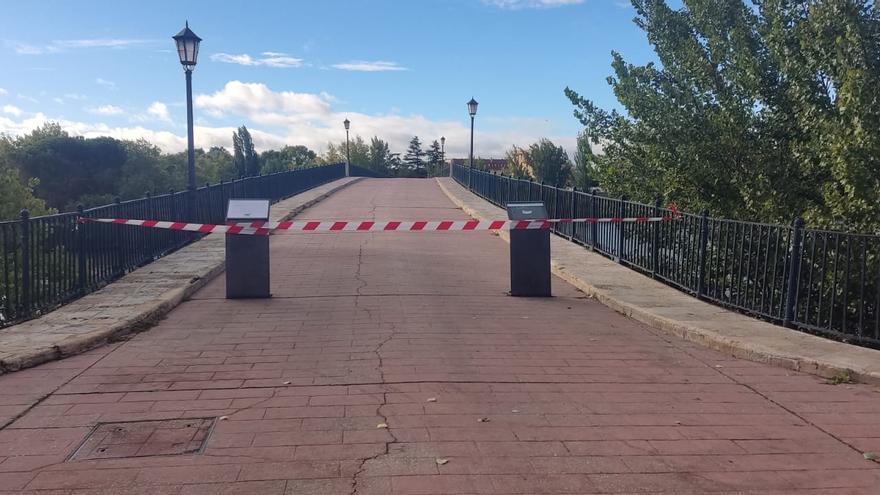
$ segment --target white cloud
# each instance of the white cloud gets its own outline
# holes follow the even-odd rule
[[[31,103],[39,103],[39,100],[30,96],[24,94],[18,93],[16,98],[27,101]]]
[[[3,112],[17,117],[21,115],[22,114],[22,110],[12,105],[5,105],[3,108]]]
[[[111,105],[108,104],[96,107],[88,108],[87,111],[94,114],[101,115],[109,115],[107,116],[115,115],[119,115],[124,113],[123,109],[117,106]]]
[[[52,100],[53,101],[56,103],[60,104],[64,104],[64,102],[63,98],[59,97],[53,97]]]
[[[0,95],[7,95],[8,93],[8,91],[6,89],[2,88],[0,88]]]
[[[116,83],[112,81],[101,78],[97,78],[95,81],[97,84],[105,87],[109,89],[116,89]]]
[[[335,107],[337,101],[330,95],[271,90],[266,84],[230,81],[220,90],[210,94],[197,95],[195,99],[197,123],[195,130],[195,143],[197,147],[223,146],[230,149],[232,133],[237,125],[247,125],[259,150],[276,149],[288,144],[302,144],[318,152],[324,152],[328,142],[341,142],[345,137],[342,121],[350,118],[352,135],[367,139],[377,136],[389,142],[393,152],[404,152],[412,135],[418,135],[426,147],[434,140],[446,136],[447,158],[467,157],[470,134],[468,116],[455,120],[434,120],[419,114],[404,115],[397,112],[374,114],[341,111]],[[108,136],[124,139],[145,138],[167,152],[182,151],[186,145],[185,131],[179,127],[180,134],[149,128],[148,122],[157,123],[161,110],[156,101],[141,117],[133,116],[132,120],[143,122],[129,127],[116,127],[103,122],[79,122],[56,118],[50,119],[41,114],[19,119],[0,115],[0,132],[19,136],[50,120],[57,122],[70,133],[87,137]],[[475,138],[475,157],[503,157],[505,151],[513,145],[526,146],[546,136],[566,149],[574,149],[575,135],[559,135],[552,123],[542,118],[492,117],[485,111],[478,117]],[[224,117],[223,121],[216,124],[211,115]],[[116,115],[114,110],[96,115]]]
[[[337,142],[344,137],[342,121],[349,117],[352,123],[352,134],[367,138],[377,136],[388,141],[394,150],[403,151],[414,134],[428,143],[443,136],[447,137],[447,157],[466,157],[470,136],[469,121],[435,121],[420,115],[380,114],[368,114],[352,112],[342,112],[333,108],[336,99],[325,93],[318,94],[274,91],[264,84],[230,81],[221,90],[209,95],[197,95],[195,105],[207,115],[217,117],[236,117],[248,123],[248,127],[257,126],[274,129],[272,139],[281,142],[303,144],[317,151],[323,151],[328,141]],[[568,149],[573,148],[574,136],[556,136],[552,125],[544,119],[528,118],[506,118],[492,122],[487,120],[483,127],[477,126],[475,152],[477,156],[501,157],[512,144],[527,145],[547,136]],[[255,144],[263,146],[255,136]]]
[[[214,116],[220,116],[229,113],[248,116],[261,123],[286,125],[310,119],[320,118],[330,112],[330,103],[327,98],[320,95],[287,91],[277,92],[271,90],[263,83],[245,83],[238,81],[229,81],[222,90],[210,95],[198,95],[195,100],[196,107],[205,109]]]
[[[117,49],[126,48],[135,45],[142,45],[156,42],[158,40],[130,39],[99,38],[93,39],[56,40],[44,45],[37,45],[20,42],[7,42],[6,44],[11,46],[16,53],[23,55],[37,55],[60,52],[72,49],[105,48],[113,48]]]
[[[262,65],[280,68],[299,67],[303,65],[303,59],[291,57],[287,54],[278,52],[263,52],[261,58],[254,58],[247,54],[242,54],[238,55],[223,53],[215,53],[210,56],[211,61],[229,63],[248,66],[258,66]]]
[[[350,71],[371,72],[394,71],[406,71],[408,69],[399,65],[395,62],[383,61],[352,61],[348,62],[331,65],[333,68]]]
[[[586,0],[482,0],[483,4],[505,9],[513,10],[528,9],[537,9],[558,7],[582,4]]]
[[[167,105],[161,102],[154,102],[148,107],[147,112],[152,117],[165,122],[171,122],[171,118],[168,109]]]

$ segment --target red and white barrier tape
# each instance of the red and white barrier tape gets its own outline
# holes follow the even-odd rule
[[[659,217],[564,218],[540,220],[500,220],[480,221],[476,220],[458,221],[296,221],[270,222],[245,222],[226,225],[131,219],[79,218],[79,222],[90,222],[127,225],[193,232],[253,235],[268,235],[273,231],[314,232],[374,232],[397,231],[475,231],[544,229],[555,223],[646,223],[670,221],[677,217],[673,216]]]

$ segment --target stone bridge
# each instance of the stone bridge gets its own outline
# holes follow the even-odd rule
[[[880,449],[877,351],[850,347],[752,320],[699,302],[577,247],[554,239],[554,298],[508,297],[508,245],[491,232],[277,234],[271,238],[272,299],[227,301],[217,263],[222,256],[222,237],[211,236],[102,290],[83,303],[0,333],[8,360],[22,368],[110,341],[85,352],[0,376],[0,493],[53,494],[539,494],[643,493],[880,494],[880,466],[872,460]],[[502,214],[449,180],[363,179],[338,190],[275,206],[298,211],[296,219],[455,220]],[[136,334],[90,327],[74,336],[62,335],[73,319],[129,322],[126,315],[146,311],[156,316],[179,302],[157,325]],[[162,296],[127,306],[134,282],[139,295],[162,280]],[[185,290],[192,265],[206,282]],[[869,383],[845,383],[851,375]]]

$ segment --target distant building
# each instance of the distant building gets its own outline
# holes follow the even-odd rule
[[[493,159],[475,158],[474,161],[476,167],[485,167],[488,171],[497,172],[501,172],[505,170],[507,166],[507,159]],[[453,158],[448,160],[452,165],[464,166],[468,166],[470,160],[466,158]]]

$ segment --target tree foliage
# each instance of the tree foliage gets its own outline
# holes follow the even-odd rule
[[[252,137],[246,126],[240,126],[237,131],[233,132],[233,149],[234,147],[233,160],[234,167],[240,178],[259,175],[261,167],[260,158],[255,149]]]
[[[39,179],[33,178],[23,181],[19,170],[8,162],[8,158],[13,145],[12,141],[4,136],[0,136],[0,221],[19,218],[21,209],[27,209],[32,216],[43,215],[56,212],[55,210],[47,206],[45,201],[37,197],[34,193],[34,188],[38,185]]]
[[[561,187],[565,186],[571,173],[571,165],[567,154],[563,148],[554,144],[549,140],[545,138],[540,140],[536,143],[530,145],[528,152],[528,160],[531,166],[534,175],[537,180],[557,187]]]
[[[382,175],[388,175],[391,164],[391,155],[388,143],[374,136],[371,140],[369,151],[369,155],[368,168]]]
[[[438,140],[434,140],[428,149],[425,154],[426,160],[426,164],[429,170],[429,176],[436,176],[442,167],[443,158],[440,144]]]
[[[572,174],[572,185],[578,189],[585,190],[598,186],[597,175],[597,165],[596,156],[593,152],[587,135],[582,134],[577,137]]]
[[[89,207],[111,203],[117,196],[124,200],[142,197],[148,192],[159,194],[173,189],[179,191],[186,187],[187,169],[187,152],[165,154],[156,146],[145,140],[120,140],[108,137],[88,138],[68,135],[58,124],[50,123],[19,137],[0,136],[0,218],[8,219],[17,216],[21,208],[28,208],[34,216],[56,211],[74,211],[79,204]],[[196,184],[215,183],[240,177],[242,172],[235,167],[233,154],[221,147],[213,147],[207,151],[195,149]],[[315,162],[315,153],[302,146],[287,146],[278,151],[266,153],[270,156],[280,156],[286,168],[298,168]],[[256,159],[258,174],[262,163],[245,128],[244,133],[236,132],[240,152],[245,173],[248,169],[244,159],[248,150],[252,151],[251,160]]]
[[[740,0],[684,0],[682,8],[673,9],[663,0],[633,0],[637,25],[644,30],[660,64],[632,65],[616,52],[612,54],[614,75],[607,80],[626,113],[604,110],[567,87],[566,92],[592,143],[601,145],[605,152],[596,158],[597,172],[604,188],[645,200],[660,193],[691,209],[709,208],[715,215],[786,222],[799,213],[814,225],[877,231],[880,221],[880,102],[880,18],[873,2],[864,0],[755,0],[748,4]]]
[[[409,170],[412,172],[419,172],[423,170],[425,166],[425,162],[423,158],[425,154],[421,147],[421,143],[418,136],[413,136],[409,144],[406,152],[404,156],[404,162]]]
[[[263,152],[260,156],[261,164],[261,173],[265,174],[298,169],[316,164],[317,154],[303,145],[297,145],[295,146],[286,146],[278,150],[268,150]]]

